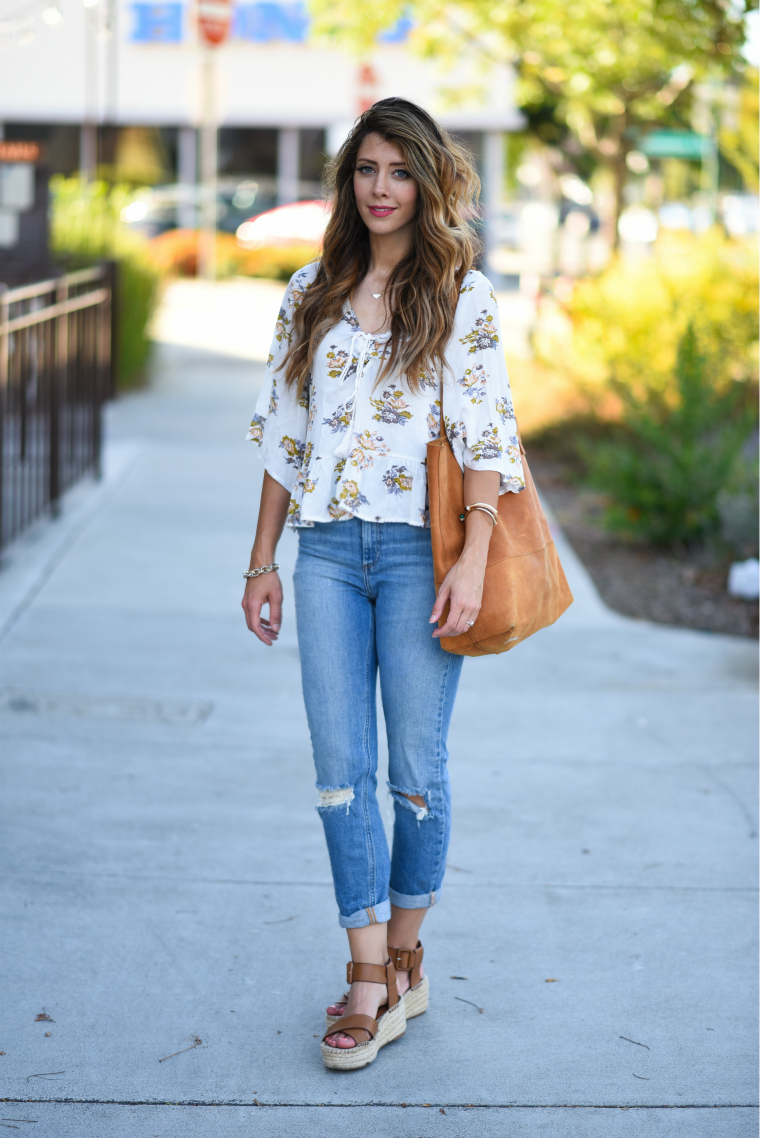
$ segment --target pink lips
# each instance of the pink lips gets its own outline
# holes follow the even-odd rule
[[[383,218],[388,216],[394,211],[395,207],[368,207],[370,212],[375,216],[379,218]]]

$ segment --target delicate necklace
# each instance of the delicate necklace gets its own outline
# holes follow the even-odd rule
[[[375,299],[380,299],[383,294],[383,291],[376,293],[372,293],[368,285],[366,285],[366,281],[363,282],[366,286],[368,291],[369,291],[371,296]]]

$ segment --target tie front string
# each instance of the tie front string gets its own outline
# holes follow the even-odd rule
[[[334,453],[341,456],[347,454],[351,447],[354,426],[356,417],[359,388],[368,350],[372,340],[371,336],[358,328],[353,334],[350,345],[347,358],[338,380],[339,385],[346,383],[354,357],[354,351],[357,343],[361,342],[354,380],[354,389],[351,401],[351,417],[344,438]]]

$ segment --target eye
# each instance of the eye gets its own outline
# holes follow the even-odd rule
[[[394,176],[398,176],[398,180],[408,180],[411,176],[409,172],[403,169],[399,169],[394,172]]]
[[[374,167],[366,165],[357,166],[357,172],[365,174],[369,173],[370,174],[374,174]]]

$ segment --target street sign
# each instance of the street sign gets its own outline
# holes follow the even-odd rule
[[[700,160],[709,156],[712,149],[712,143],[709,137],[689,131],[671,131],[664,130],[651,132],[642,138],[638,148],[649,158],[678,158],[688,160]]]
[[[202,44],[208,47],[215,47],[225,42],[229,34],[232,15],[232,7],[231,0],[199,0],[197,8],[197,17],[199,37]]]
[[[43,148],[39,142],[33,141],[0,140],[0,162],[7,163],[39,163],[43,157]]]

